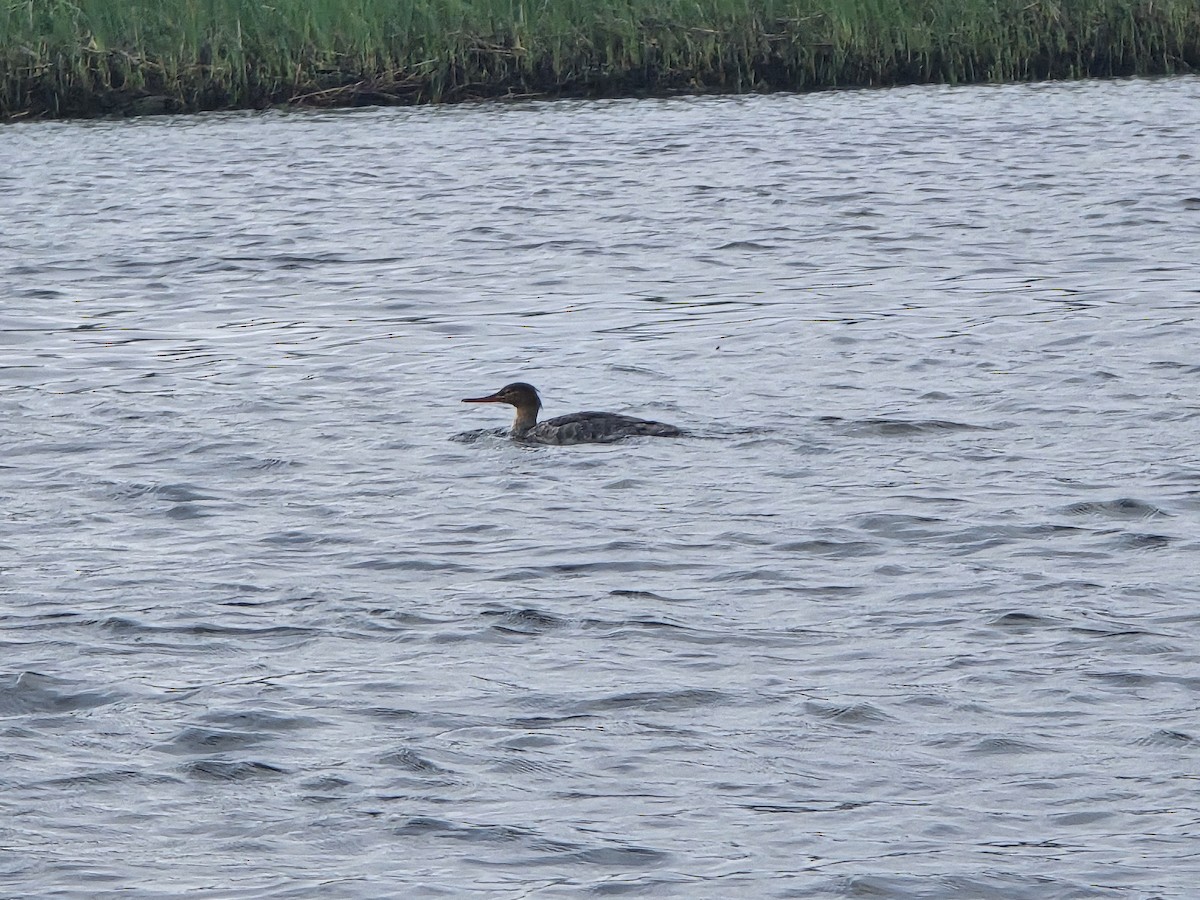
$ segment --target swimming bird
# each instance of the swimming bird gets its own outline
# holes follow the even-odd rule
[[[542,404],[535,388],[527,383],[517,382],[506,385],[491,395],[475,398],[464,398],[463,403],[506,403],[515,407],[516,415],[509,436],[515,440],[544,444],[608,443],[635,436],[651,436],[672,437],[681,436],[685,432],[675,426],[613,413],[587,411],[553,418],[539,423],[537,417]]]

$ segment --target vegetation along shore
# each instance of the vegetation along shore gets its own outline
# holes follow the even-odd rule
[[[503,96],[611,96],[695,92],[736,92],[923,83],[952,83],[1182,73],[1200,69],[1200,3],[1195,0],[10,0],[0,5],[0,118],[55,117],[263,107],[276,104],[331,106],[441,102]]]

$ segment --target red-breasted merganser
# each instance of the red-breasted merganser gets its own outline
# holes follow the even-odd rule
[[[608,443],[634,436],[651,436],[674,437],[683,435],[684,431],[672,425],[606,412],[582,412],[553,418],[539,423],[537,417],[542,404],[535,388],[527,383],[518,382],[509,384],[489,396],[463,399],[467,403],[506,403],[515,407],[516,415],[509,436],[516,440],[546,444]]]

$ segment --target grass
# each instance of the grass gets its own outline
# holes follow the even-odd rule
[[[433,102],[502,95],[580,95],[789,89],[927,82],[1003,81],[1186,72],[1200,68],[1200,3],[1195,0],[0,0],[0,117],[55,116],[251,107],[290,102],[323,105]]]

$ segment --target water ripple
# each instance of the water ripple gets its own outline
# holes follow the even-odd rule
[[[163,860],[171,860],[171,891],[201,897],[561,896],[766,897],[1185,897],[1194,894],[1200,558],[1195,248],[1200,245],[1195,140],[1200,78],[932,88],[787,95],[479,105],[21,124],[0,130],[6,225],[0,233],[0,647],[0,722],[7,821],[0,879],[14,897],[163,896]],[[466,409],[458,399],[515,379],[537,384],[549,415],[602,408],[686,426],[689,440],[529,449],[504,438],[505,411]]]

